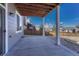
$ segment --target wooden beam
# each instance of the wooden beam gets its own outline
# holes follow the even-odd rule
[[[49,12],[43,11],[37,11],[37,12],[32,10],[24,9],[19,9],[19,8],[16,10],[21,11],[27,13],[37,14],[35,13],[40,14],[47,14]]]
[[[44,11],[37,11],[37,12],[32,10],[24,9],[19,9],[19,11],[29,12],[30,13],[34,13],[45,14],[49,12],[48,10],[48,12]]]
[[[41,8],[32,7],[26,6],[27,7],[23,6],[16,6],[16,8],[18,8],[29,9],[37,11],[39,10],[42,11],[46,10],[44,11],[49,11],[53,9],[54,8],[50,9],[46,8],[47,9]]]
[[[26,10],[26,8],[30,9],[39,10],[40,8],[41,11],[46,9],[47,10],[52,10],[52,8],[46,8],[36,7],[30,6],[30,7],[27,5],[16,4],[14,5],[18,8],[25,8]]]
[[[39,11],[41,10],[37,11],[30,9],[31,10],[22,8],[17,8],[18,11],[28,14],[26,13],[30,13],[30,15],[34,14],[43,16],[49,12],[48,10],[48,12],[44,11]]]
[[[28,4],[23,3],[25,4],[19,3],[14,5],[26,6],[38,8],[39,8],[43,9],[41,8],[47,9],[51,9],[55,7],[46,6],[38,3],[39,4],[34,3],[36,4],[26,3]]]
[[[57,4],[50,3],[52,4],[48,3],[38,3],[39,5],[48,6],[53,8],[56,7]]]
[[[41,16],[41,17],[45,15],[46,14],[41,14],[35,13],[35,14],[27,12],[21,11],[19,11],[20,14],[24,16]]]

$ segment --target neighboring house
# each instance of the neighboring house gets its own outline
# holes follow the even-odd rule
[[[77,33],[79,33],[79,28],[75,28]]]
[[[52,31],[53,29],[53,25],[51,24],[45,24],[44,27],[46,32]]]
[[[27,23],[27,29],[30,30],[36,30],[34,25],[30,24],[32,23]]]
[[[24,20],[24,29],[28,28],[27,27],[28,22],[30,25],[31,22],[29,18],[27,17],[25,17]]]
[[[60,28],[60,32],[66,32],[75,33],[79,32],[79,28],[71,27],[67,27],[63,28]]]
[[[49,25],[47,24],[45,24],[44,27],[45,31],[48,32],[50,31]]]

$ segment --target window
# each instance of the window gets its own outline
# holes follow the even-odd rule
[[[20,22],[20,18],[18,14],[17,16],[17,31],[21,30]]]

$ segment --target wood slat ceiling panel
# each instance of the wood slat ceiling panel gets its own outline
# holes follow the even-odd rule
[[[38,16],[43,17],[56,7],[58,4],[56,3],[49,3],[51,4],[47,3],[16,3],[15,6],[19,13],[24,16]]]

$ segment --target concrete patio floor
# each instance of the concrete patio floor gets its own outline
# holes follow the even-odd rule
[[[47,36],[46,37],[40,36],[25,36],[25,37],[19,40],[14,46],[15,47],[11,47],[13,48],[5,55],[8,56],[73,56],[73,54],[65,49],[59,46],[55,45],[55,41],[54,43],[55,38],[51,39],[51,37]]]

